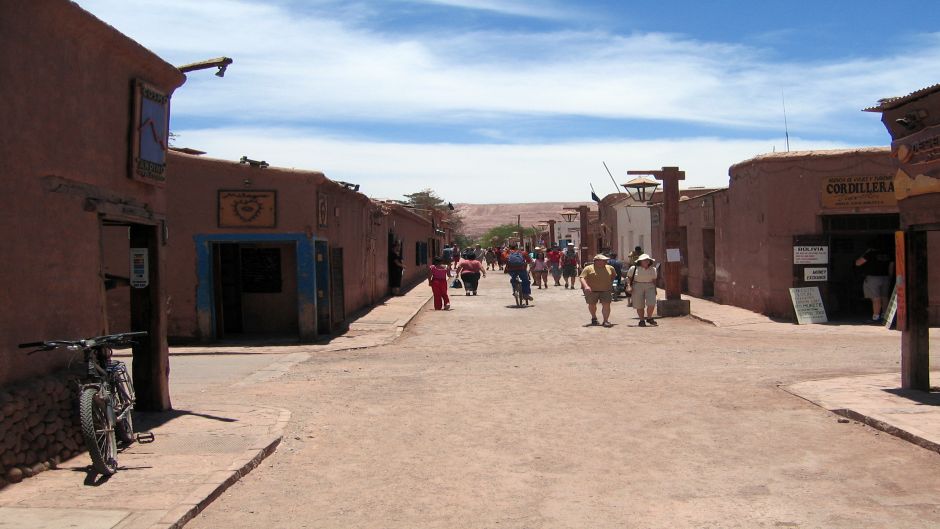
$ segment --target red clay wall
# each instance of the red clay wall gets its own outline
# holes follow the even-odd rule
[[[406,283],[418,276],[413,265],[413,245],[416,240],[426,240],[431,233],[430,222],[405,210],[386,214],[367,197],[328,180],[319,172],[289,170],[272,167],[261,169],[233,162],[172,152],[169,159],[169,167],[175,179],[168,187],[168,221],[170,229],[168,290],[170,297],[169,335],[178,340],[209,339],[201,334],[197,306],[198,276],[194,236],[220,234],[270,234],[297,233],[327,241],[332,248],[343,248],[344,257],[345,311],[347,316],[382,299],[388,293],[387,242],[390,227],[405,240],[406,271]],[[222,189],[277,190],[277,226],[273,228],[233,229],[218,227],[217,192]],[[327,228],[320,228],[318,218],[318,196],[321,192],[327,197]]]
[[[0,210],[0,258],[8,268],[0,280],[4,298],[0,312],[0,385],[46,373],[65,365],[71,353],[57,352],[35,355],[26,360],[15,344],[45,338],[69,338],[105,331],[105,299],[100,272],[102,265],[98,214],[86,210],[85,196],[98,195],[135,203],[161,215],[165,207],[163,190],[127,178],[132,79],[144,79],[170,94],[185,78],[173,67],[70,2],[59,0],[35,0],[27,2],[1,2],[0,12],[0,99],[3,103],[3,122],[7,125],[0,134],[0,170],[9,199]]]

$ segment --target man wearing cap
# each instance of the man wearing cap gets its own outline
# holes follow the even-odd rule
[[[611,291],[613,279],[616,273],[613,267],[607,264],[608,257],[602,254],[597,254],[593,260],[593,264],[584,267],[580,275],[580,281],[591,316],[591,325],[597,325],[596,308],[598,301],[602,304],[603,327],[610,327],[609,317],[611,309]]]
[[[575,249],[574,243],[568,243],[567,248],[562,257],[562,271],[565,282],[565,288],[569,289],[569,280],[571,289],[575,289],[575,280],[579,263],[578,253]]]
[[[644,327],[648,325],[657,326],[657,322],[653,318],[653,313],[656,307],[656,282],[658,274],[658,269],[653,263],[653,259],[645,253],[638,256],[635,264],[628,270],[627,276],[629,284],[632,289],[632,301],[640,319],[639,326]],[[646,312],[644,317],[644,307]]]

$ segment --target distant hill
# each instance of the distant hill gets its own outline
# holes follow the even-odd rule
[[[543,202],[539,203],[491,204],[455,204],[455,210],[463,217],[466,234],[472,237],[478,237],[494,226],[517,223],[517,215],[521,215],[521,224],[525,227],[530,227],[541,221],[552,219],[562,221],[560,214],[564,207],[577,207],[582,205],[597,206],[592,202]]]

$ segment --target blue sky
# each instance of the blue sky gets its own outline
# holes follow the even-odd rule
[[[820,2],[656,1],[378,0],[163,0],[159,5],[141,0],[79,0],[78,4],[176,65],[223,55],[236,60],[223,79],[198,71],[174,94],[171,127],[179,136],[178,145],[207,150],[210,156],[234,160],[244,155],[282,166],[322,170],[330,177],[362,184],[362,191],[377,197],[393,197],[429,186],[453,202],[581,201],[593,183],[601,195],[615,190],[600,161],[606,161],[620,183],[628,170],[677,165],[687,170],[687,185],[726,186],[728,166],[756,155],[785,148],[782,104],[785,97],[792,150],[887,145],[888,137],[876,115],[858,111],[882,97],[900,95],[940,81],[934,69],[940,59],[940,12],[921,2],[829,1]]]

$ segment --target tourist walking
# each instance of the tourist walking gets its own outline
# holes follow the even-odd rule
[[[645,328],[648,324],[652,326],[658,326],[657,322],[653,318],[653,313],[656,307],[656,299],[657,295],[656,282],[658,275],[658,270],[650,256],[644,253],[637,257],[636,264],[629,269],[627,275],[629,285],[632,289],[632,296],[633,306],[636,310],[640,320],[638,325]]]
[[[547,254],[547,258],[549,266],[549,270],[554,281],[554,286],[560,286],[562,253],[557,245],[554,245]]]
[[[871,246],[855,261],[855,265],[864,274],[863,289],[863,296],[871,301],[872,309],[871,322],[878,324],[882,323],[883,311],[886,307],[888,300],[891,284],[891,277],[895,272],[894,258],[887,252],[879,248],[879,241],[871,240]]]
[[[534,250],[534,259],[530,266],[530,269],[533,280],[538,289],[547,288],[548,264],[545,253],[541,247],[536,247]]]
[[[575,289],[576,279],[578,275],[579,259],[573,243],[569,243],[562,257],[562,272],[565,283],[565,288]]]
[[[442,250],[441,260],[443,264],[450,269],[454,259],[457,257],[454,253],[455,249],[453,243],[448,243]]]
[[[496,270],[497,266],[497,256],[495,248],[487,248],[485,255],[486,266],[487,270]]]
[[[476,296],[480,278],[486,276],[486,272],[481,263],[476,257],[474,250],[467,250],[458,265],[456,271],[457,276],[461,279],[464,287],[466,296]]]
[[[429,269],[429,284],[432,289],[434,306],[435,310],[450,310],[450,300],[447,292],[448,288],[448,278],[452,276],[450,268],[444,265],[442,258],[434,257],[432,266]]]
[[[602,307],[603,327],[613,326],[609,321],[612,297],[611,293],[612,283],[615,273],[614,268],[608,264],[608,257],[602,254],[598,254],[594,258],[592,264],[584,267],[579,276],[584,295],[591,317],[591,325],[598,325],[597,314],[597,304],[601,303]]]
[[[392,295],[396,296],[400,295],[400,290],[404,268],[401,246],[401,241],[396,241],[389,250],[388,261],[389,286]]]

